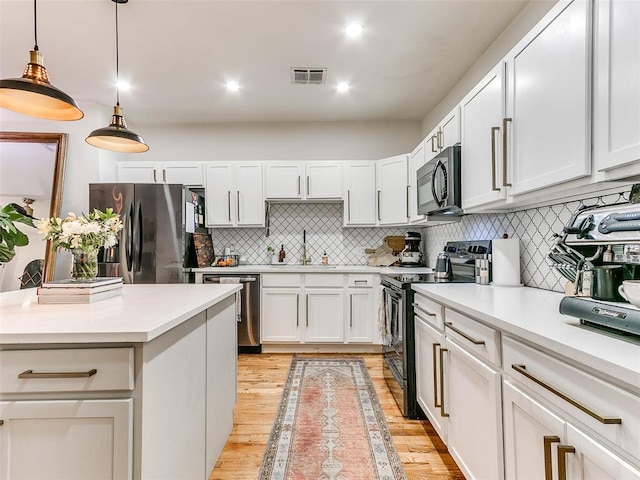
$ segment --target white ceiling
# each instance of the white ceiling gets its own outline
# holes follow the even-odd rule
[[[184,123],[289,121],[420,120],[440,101],[519,12],[529,0],[402,0],[352,1],[326,0],[245,1],[191,0],[132,0],[118,7],[120,38],[120,79],[131,82],[132,91],[121,93],[121,104],[129,123]],[[38,5],[38,43],[52,83],[80,102],[94,102],[111,107],[115,102],[115,4],[110,0],[39,0]],[[0,78],[20,77],[33,47],[33,0],[0,0]],[[289,67],[327,67],[326,85],[291,85]],[[363,23],[365,30],[361,39],[351,39],[344,36],[343,28],[350,22]],[[228,79],[240,82],[241,90],[235,93],[225,91],[224,84]],[[336,82],[349,81],[352,90],[341,94],[335,91]]]

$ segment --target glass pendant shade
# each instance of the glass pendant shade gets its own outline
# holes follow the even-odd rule
[[[120,105],[115,105],[111,122],[108,126],[94,130],[86,139],[87,143],[93,146],[104,149],[118,152],[131,153],[141,153],[149,150],[148,145],[144,142],[143,138],[127,128]]]
[[[31,50],[30,59],[21,78],[4,79],[0,80],[0,107],[19,113],[35,117],[51,120],[71,121],[82,119],[84,115],[73,98],[62,91],[51,85],[46,69],[43,64],[43,58],[38,50]]]

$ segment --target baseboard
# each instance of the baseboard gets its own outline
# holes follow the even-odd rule
[[[382,353],[382,345],[363,344],[361,345],[355,344],[271,344],[262,344],[262,352],[265,353]]]

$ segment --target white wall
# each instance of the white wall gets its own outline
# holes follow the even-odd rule
[[[537,23],[549,10],[552,6],[556,4],[558,0],[531,0],[522,11],[503,32],[487,49],[462,78],[450,91],[422,120],[422,139],[426,136],[462,99],[487,73],[501,61],[504,57]]]

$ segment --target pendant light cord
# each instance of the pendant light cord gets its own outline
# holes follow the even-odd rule
[[[37,2],[38,1],[34,0],[34,39],[35,43],[34,48],[35,51],[38,51],[37,30]]]
[[[116,82],[117,100],[116,104],[118,107],[120,106],[119,101],[119,42],[118,19],[118,1],[114,2],[116,6],[115,14],[115,18],[116,48]]]

